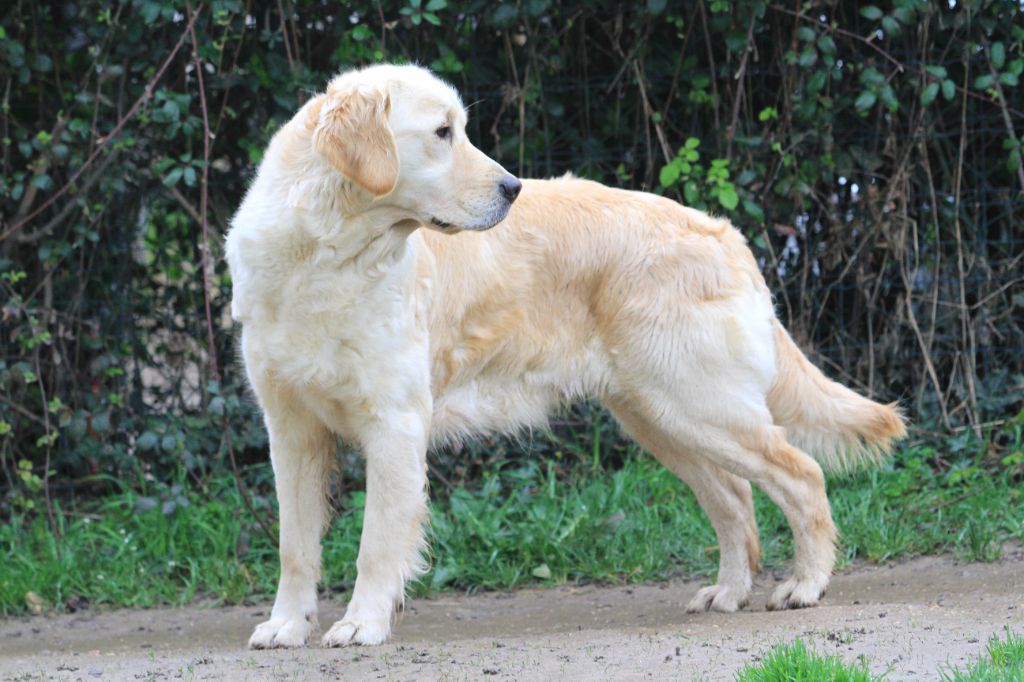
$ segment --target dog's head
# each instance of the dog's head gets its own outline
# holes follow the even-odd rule
[[[521,182],[471,144],[465,133],[466,114],[456,91],[424,69],[416,66],[381,65],[342,74],[330,83],[320,105],[310,110],[313,148],[333,169],[374,198],[374,203],[395,208],[408,219],[446,231],[489,229],[506,216],[521,187]]]

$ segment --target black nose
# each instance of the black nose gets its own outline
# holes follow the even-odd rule
[[[514,202],[522,188],[522,183],[516,178],[512,176],[508,176],[500,182],[500,190],[502,194],[509,203]]]

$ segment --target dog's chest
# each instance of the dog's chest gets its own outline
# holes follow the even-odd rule
[[[426,341],[426,330],[422,315],[417,313],[417,282],[403,273],[355,272],[352,268],[336,270],[320,267],[297,272],[277,289],[262,297],[263,309],[246,323],[261,356],[266,358],[276,374],[299,386],[310,385],[335,393],[359,395],[389,390],[390,378],[408,373],[408,356],[422,356]]]

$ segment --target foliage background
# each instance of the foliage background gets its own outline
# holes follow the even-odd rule
[[[1004,1],[882,3],[739,0],[613,2],[438,0],[335,3],[324,0],[63,2],[11,1],[0,20],[0,303],[0,514],[54,512],[54,499],[101,494],[127,481],[155,490],[146,502],[174,510],[182,486],[202,486],[212,473],[236,472],[246,505],[265,506],[266,483],[244,465],[265,460],[265,435],[236,363],[222,236],[272,132],[337,71],[382,60],[412,60],[428,65],[456,85],[471,108],[470,137],[514,173],[541,178],[570,171],[615,185],[660,192],[729,217],[751,240],[787,325],[830,375],[881,398],[902,400],[918,425],[962,437],[1021,410],[1024,391],[1024,296],[1021,247],[1024,34],[1020,3]],[[570,439],[599,458],[625,451],[610,424],[586,404],[553,423],[554,439],[531,446],[555,451]],[[488,449],[515,456],[524,446],[503,441],[434,460],[436,475],[465,480]]]

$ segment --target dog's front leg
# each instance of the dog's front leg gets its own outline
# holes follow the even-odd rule
[[[256,627],[248,643],[251,648],[295,647],[304,645],[317,627],[317,585],[321,569],[321,537],[327,524],[326,486],[336,447],[335,437],[314,417],[302,408],[293,396],[273,393],[265,389],[261,394],[265,409],[280,517],[280,581],[270,619]]]
[[[426,456],[428,415],[417,411],[392,413],[362,438],[367,470],[366,506],[357,565],[358,573],[352,597],[343,619],[335,623],[322,639],[325,646],[368,645],[381,643],[388,637],[395,608],[404,599],[404,582],[424,572],[426,565],[423,554],[425,544],[423,527],[427,519]]]

